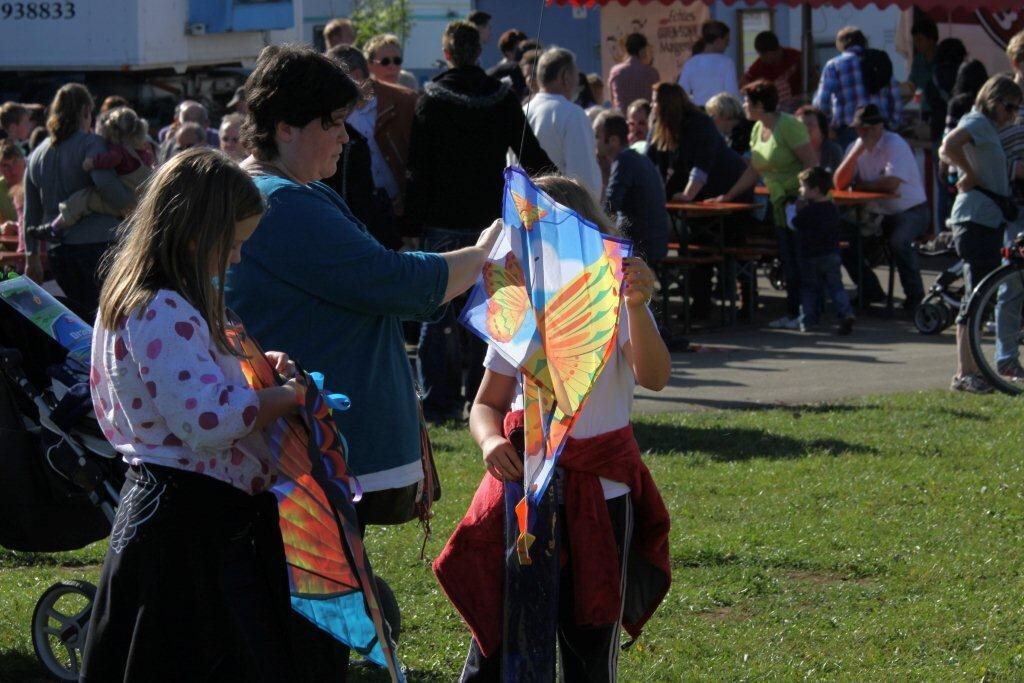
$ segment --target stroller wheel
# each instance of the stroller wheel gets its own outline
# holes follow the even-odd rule
[[[402,626],[401,621],[401,616],[397,600],[392,590],[386,581],[379,576],[374,576],[382,616],[389,626],[392,641],[396,647],[398,644]]]
[[[948,315],[943,306],[933,303],[921,303],[916,308],[914,314],[914,323],[918,330],[921,334],[930,335],[937,334],[943,330],[947,325]]]
[[[955,321],[959,312],[959,308],[955,308],[947,304],[942,303],[938,304],[942,311],[943,317],[943,325],[942,329],[945,329],[951,326]]]
[[[84,581],[68,580],[56,583],[46,590],[37,602],[32,619],[32,642],[37,657],[48,673],[59,680],[78,681],[90,616],[97,589],[93,584]]]

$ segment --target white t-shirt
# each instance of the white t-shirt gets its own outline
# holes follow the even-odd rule
[[[873,149],[866,149],[857,160],[857,176],[862,181],[870,182],[885,177],[897,177],[902,181],[897,191],[899,198],[875,202],[871,205],[874,210],[884,215],[896,215],[927,201],[922,176],[913,152],[908,143],[896,133],[885,131]]]
[[[524,108],[525,115],[541,146],[555,165],[563,175],[576,179],[586,187],[596,201],[600,201],[602,190],[602,179],[596,156],[596,142],[591,122],[584,109],[560,95],[541,92],[536,94]]]
[[[684,64],[678,81],[695,105],[704,106],[709,99],[718,94],[724,92],[739,97],[736,67],[732,59],[720,53],[702,53],[690,57]]]
[[[618,328],[618,346],[596,383],[582,412],[572,430],[571,436],[578,439],[593,437],[625,427],[630,421],[635,379],[632,369],[626,358],[623,348],[629,340],[629,334],[627,314],[623,305]],[[522,376],[518,370],[489,346],[484,362],[484,367],[501,375],[517,377],[517,387],[511,410],[523,409]],[[600,477],[605,498],[609,499],[628,494],[630,490],[626,484]]]

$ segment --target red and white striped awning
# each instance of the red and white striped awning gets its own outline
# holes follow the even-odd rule
[[[659,2],[665,5],[674,4],[695,4],[699,2],[710,5],[720,1],[727,5],[742,4],[750,5],[765,4],[770,6],[783,5],[794,7],[808,5],[812,7],[830,6],[835,7],[851,5],[858,8],[872,6],[883,8],[895,5],[905,10],[915,6],[923,10],[941,9],[946,10],[965,10],[972,11],[981,9],[990,11],[1019,10],[1022,6],[1021,0],[548,0],[551,4],[567,5],[587,8],[615,3],[622,5],[633,4],[646,4]]]

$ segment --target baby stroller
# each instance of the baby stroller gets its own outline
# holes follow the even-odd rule
[[[88,369],[69,356],[68,352],[12,306],[6,290],[0,303],[0,430],[5,448],[0,463],[0,480],[5,488],[0,500],[0,546],[16,551],[53,552],[78,549],[109,535],[125,471],[120,458],[102,435],[93,415],[88,385]],[[37,658],[50,675],[62,680],[77,680],[96,587],[84,581],[61,581],[48,588],[36,603],[32,620],[32,640]],[[14,295],[24,295],[28,288]]]
[[[958,261],[941,273],[924,298],[916,307],[914,313],[914,322],[916,327],[921,334],[932,335],[940,333],[953,323],[959,310],[963,291],[962,281],[963,261]]]

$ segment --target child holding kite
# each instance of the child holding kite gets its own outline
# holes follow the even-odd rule
[[[518,549],[519,564],[532,565],[550,548],[561,546],[557,582],[557,641],[563,681],[615,681],[621,624],[634,639],[665,595],[670,583],[668,544],[669,516],[633,437],[630,415],[635,384],[659,391],[669,380],[671,360],[648,307],[655,277],[641,259],[629,257],[609,218],[577,181],[548,175],[531,181],[514,168],[506,172],[506,225],[510,225],[509,206],[513,202],[523,225],[520,245],[538,237],[538,223],[546,218],[560,232],[579,226],[581,235],[596,227],[604,236],[604,251],[590,265],[584,256],[582,273],[553,293],[554,285],[547,282],[547,303],[536,317],[537,335],[547,360],[515,366],[495,341],[518,343],[525,317],[515,306],[530,307],[527,285],[573,267],[573,257],[561,252],[552,254],[548,244],[534,252],[513,249],[483,272],[487,325],[492,337],[484,364],[487,370],[471,411],[470,430],[481,450],[487,472],[467,513],[434,565],[438,580],[471,629],[473,637],[462,681],[549,680],[554,676],[554,661],[530,669],[508,660],[511,603],[504,580]],[[579,405],[572,420],[555,407],[543,438],[551,438],[560,420],[569,434],[557,454],[558,513],[537,523],[538,528],[557,517],[558,538],[540,544],[544,528],[521,534],[515,550],[507,547],[508,484],[524,480],[524,451],[531,452],[529,421],[531,384],[552,385],[559,406]],[[602,355],[594,366],[584,356],[574,356],[572,367],[559,369],[556,346],[564,341],[566,346],[600,348]],[[578,387],[581,374],[594,381],[586,391]],[[605,333],[606,340],[590,338]]]
[[[241,246],[256,228],[265,208],[260,194],[246,172],[217,152],[196,149],[181,153],[161,168],[127,224],[103,286],[93,340],[90,385],[95,413],[104,434],[130,466],[112,532],[84,651],[83,681],[136,680],[287,680],[291,678],[282,621],[258,553],[261,519],[274,512],[275,498],[265,492],[275,481],[276,469],[260,429],[297,409],[301,393],[293,379],[277,387],[254,390],[243,375],[238,354],[228,340],[222,284],[226,267],[239,261]],[[294,375],[294,366],[283,353],[266,354],[282,374]]]

